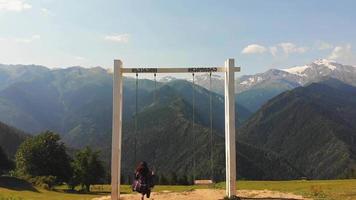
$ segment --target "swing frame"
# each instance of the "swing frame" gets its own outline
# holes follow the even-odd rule
[[[113,81],[113,106],[112,139],[111,179],[111,200],[119,200],[120,196],[121,168],[122,138],[122,119],[123,97],[123,74],[128,73],[132,73],[136,74],[141,73],[195,73],[209,73],[220,72],[224,73],[225,84],[225,149],[226,157],[225,155],[226,167],[226,196],[231,197],[236,196],[236,145],[235,112],[235,89],[234,85],[235,81],[235,72],[240,72],[240,67],[235,67],[235,60],[231,58],[225,61],[225,65],[222,67],[187,67],[171,68],[167,67],[159,68],[123,68],[123,62],[120,60],[114,60]]]

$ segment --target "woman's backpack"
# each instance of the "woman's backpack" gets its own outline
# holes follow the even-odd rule
[[[146,176],[143,176],[139,174],[137,175],[136,176],[133,182],[132,186],[132,190],[141,193],[145,193],[151,189],[154,185],[153,180],[153,174],[152,176],[150,172],[150,175]]]
[[[144,193],[149,190],[148,184],[144,183],[143,181],[139,179],[135,179],[132,185],[132,191],[135,191],[140,193]]]

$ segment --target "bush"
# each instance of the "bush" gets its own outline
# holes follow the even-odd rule
[[[188,176],[184,175],[182,175],[178,177],[178,184],[181,185],[189,185]]]
[[[38,186],[48,190],[52,190],[54,185],[57,183],[56,177],[54,176],[37,176],[39,177],[34,177],[27,179],[32,185]]]

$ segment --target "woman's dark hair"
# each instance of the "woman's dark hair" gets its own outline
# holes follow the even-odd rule
[[[146,175],[149,173],[149,169],[147,163],[144,161],[143,161],[139,163],[136,169],[136,174],[137,172],[145,176]]]

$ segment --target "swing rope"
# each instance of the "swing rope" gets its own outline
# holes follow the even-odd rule
[[[135,98],[135,118],[134,127],[135,125],[134,130],[134,167],[137,163],[137,140],[138,124],[138,73],[136,73],[135,92],[136,93]]]
[[[196,74],[192,73],[192,94],[193,98],[192,103],[192,122],[193,138],[193,146],[196,147],[196,140],[195,123],[195,75]],[[193,156],[193,180],[196,180],[196,153],[194,153]]]
[[[157,104],[157,86],[156,73],[154,73],[154,90],[155,88],[153,99],[153,105]],[[156,153],[157,149],[157,145],[155,149],[154,148],[153,157],[153,170],[156,171],[156,167],[157,157]],[[159,120],[158,118],[157,124],[158,122],[158,127],[160,127]]]
[[[210,114],[210,153],[211,175],[211,179],[213,182],[214,178],[214,167],[213,150],[213,116],[212,111],[213,107],[212,102],[212,74],[210,71],[209,78],[209,91],[210,91],[209,95],[210,99],[210,110],[209,108]]]
[[[157,86],[156,73],[154,73],[154,90],[155,88],[154,97],[154,103],[157,103]]]

